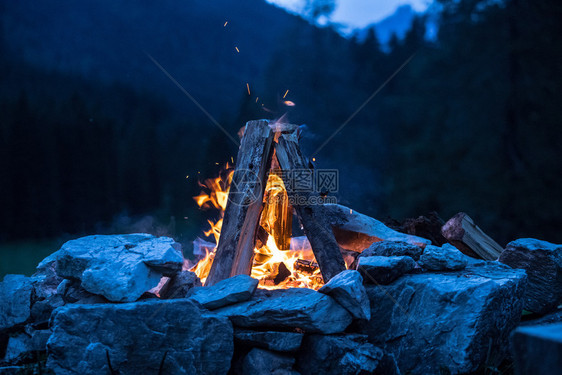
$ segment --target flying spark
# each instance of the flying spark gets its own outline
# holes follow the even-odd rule
[[[247,86],[248,95],[251,95],[249,84],[248,83],[246,84]]]
[[[223,27],[226,27],[228,23],[228,21],[225,22]]]
[[[237,46],[235,46],[236,51],[239,53],[240,53],[240,52]]]
[[[288,89],[287,89],[283,97],[283,99],[286,97],[289,91]]]

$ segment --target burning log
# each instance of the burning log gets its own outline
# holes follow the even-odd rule
[[[296,212],[303,226],[305,234],[310,242],[315,257],[320,267],[324,282],[328,282],[333,277],[346,269],[345,264],[340,249],[329,224],[325,219],[324,205],[319,204],[312,204],[314,199],[317,203],[320,201],[319,196],[315,196],[312,191],[297,192],[287,179],[288,176],[283,175],[288,195],[291,199]],[[308,163],[307,163],[299,148],[297,138],[295,134],[283,134],[279,136],[278,142],[275,147],[277,159],[283,171],[298,170],[309,170]]]
[[[205,284],[207,286],[214,285],[219,281],[240,274],[250,274],[253,261],[256,232],[262,207],[263,188],[265,184],[265,177],[271,161],[272,145],[274,138],[274,134],[266,120],[247,122],[237,158],[237,162],[233,176],[220,237],[215,257]]]
[[[318,264],[315,262],[307,260],[302,259],[298,259],[295,263],[295,269],[300,270],[298,271],[304,272],[309,274],[313,274],[316,269],[318,269]]]
[[[461,212],[452,217],[442,228],[442,234],[448,241],[464,253],[469,256],[486,260],[497,260],[504,249],[480,229],[466,213]]]

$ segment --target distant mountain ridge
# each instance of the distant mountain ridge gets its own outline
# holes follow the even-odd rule
[[[356,32],[356,36],[361,42],[366,36],[369,29],[374,29],[380,42],[384,45],[388,43],[394,33],[399,39],[403,38],[405,34],[410,27],[413,19],[418,13],[413,9],[411,5],[407,4],[398,7],[394,13],[380,21],[372,24]]]

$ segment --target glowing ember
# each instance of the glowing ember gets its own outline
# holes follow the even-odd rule
[[[260,280],[259,288],[268,289],[283,289],[295,287],[303,287],[315,289],[319,289],[323,284],[322,278],[309,243],[305,237],[290,238],[290,234],[292,219],[292,209],[288,204],[288,198],[282,179],[275,174],[271,174],[268,179],[264,196],[264,207],[260,221],[260,225],[263,230],[264,235],[261,241],[257,240],[255,251],[255,256],[251,276]],[[193,198],[200,207],[215,208],[220,210],[220,218],[215,222],[209,219],[210,229],[204,232],[206,237],[214,238],[215,247],[211,250],[204,248],[205,256],[194,266],[190,270],[196,273],[204,284],[211,267],[219,239],[233,171],[227,164],[227,172],[214,179],[208,179],[201,186],[208,190]]]

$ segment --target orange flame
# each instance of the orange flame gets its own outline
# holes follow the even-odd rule
[[[271,204],[275,205],[262,210],[267,217],[260,218],[260,223],[269,223],[265,226],[268,233],[265,245],[258,241],[255,250],[255,256],[251,274],[253,278],[260,280],[259,288],[270,289],[283,289],[295,287],[304,287],[318,290],[323,284],[320,270],[316,264],[314,256],[308,241],[297,241],[294,237],[290,242],[290,249],[279,249],[270,228],[283,218],[274,203],[265,202],[266,205]],[[215,244],[218,244],[233,171],[232,169],[224,176],[206,180],[201,186],[209,190],[193,198],[201,208],[208,207],[213,207],[220,210],[220,218],[215,222],[209,219],[210,229],[204,232],[205,236],[215,238]],[[216,245],[212,251],[205,250],[206,255],[194,266],[190,270],[196,273],[204,284],[209,273],[216,250]],[[271,190],[277,195],[282,194],[286,195],[286,191],[282,181],[278,176],[270,175],[268,179],[264,196],[268,196],[267,192]],[[288,209],[288,214],[292,216],[292,210]],[[299,267],[303,264],[309,265],[306,267]]]

